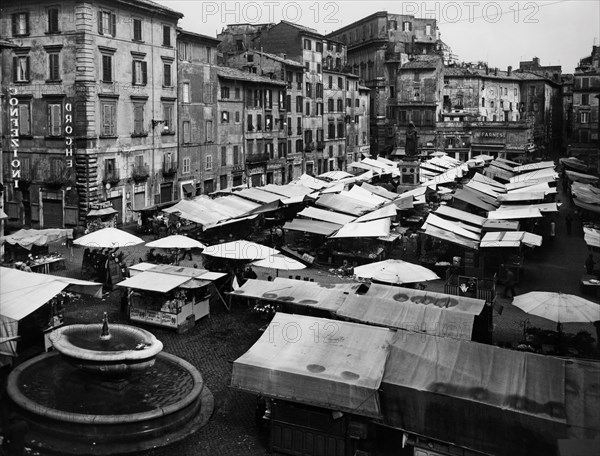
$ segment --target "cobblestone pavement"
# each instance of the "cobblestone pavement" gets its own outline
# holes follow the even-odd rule
[[[235,306],[228,313],[220,302],[211,304],[211,317],[199,321],[194,328],[183,334],[155,327],[146,327],[163,342],[165,351],[183,358],[198,368],[215,398],[215,411],[207,426],[179,442],[143,453],[150,456],[200,456],[266,455],[265,444],[255,423],[255,397],[229,388],[233,361],[248,350],[260,336],[260,328],[266,324],[244,307]],[[557,291],[579,295],[579,281],[587,251],[580,225],[576,219],[572,235],[567,235],[564,220],[567,211],[573,209],[569,199],[560,193],[559,197],[564,203],[556,219],[557,236],[553,244],[543,246],[526,259],[524,278],[517,288],[519,294],[534,290]],[[119,292],[106,293],[103,299],[75,298],[68,307],[65,317],[66,323],[100,322],[104,311],[108,312],[110,322],[125,322],[125,316],[119,312]],[[503,314],[494,316],[494,342],[510,342],[514,344],[522,340],[524,319],[529,319],[531,325],[552,330],[557,326],[553,322],[528,315],[510,304],[511,300],[500,297],[498,301],[504,306]],[[73,277],[80,277],[82,248],[67,249],[63,244],[57,248],[66,258],[67,269],[56,273]],[[335,283],[351,281],[330,273],[325,269],[312,268],[280,275],[286,277],[290,275],[305,277],[316,282]],[[565,324],[565,332],[589,331],[595,339],[595,330],[592,324]],[[144,258],[147,248],[142,246],[129,248],[129,258]],[[427,282],[427,290],[443,292],[444,284],[442,280]],[[254,268],[261,280],[275,275],[275,271],[262,268]],[[180,262],[184,266],[202,265],[200,255],[194,254],[194,259]],[[410,260],[410,251],[403,258]],[[143,236],[146,241],[152,238]]]

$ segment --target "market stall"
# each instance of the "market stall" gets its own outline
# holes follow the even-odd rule
[[[184,331],[190,328],[200,319],[210,314],[210,298],[219,293],[213,283],[227,274],[212,272],[202,269],[144,263],[140,263],[129,268],[132,276],[117,285],[129,289],[128,296],[128,310],[130,320]]]
[[[117,224],[118,212],[112,207],[112,203],[107,201],[108,202],[94,203],[90,203],[90,210],[87,215],[86,220],[86,234],[104,228],[116,228]]]
[[[50,254],[50,246],[57,247],[59,242],[64,243],[69,240],[73,240],[73,229],[21,229],[9,235],[0,238],[0,243],[7,244],[6,253],[11,261],[27,261],[31,262],[36,259],[39,264],[47,258],[55,258],[59,256],[56,252]]]

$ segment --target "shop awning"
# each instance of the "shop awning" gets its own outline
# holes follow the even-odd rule
[[[513,170],[514,172],[519,173],[527,172],[537,170],[551,168],[555,167],[554,161],[543,161],[545,162],[531,163],[514,167]]]
[[[325,210],[309,206],[297,214],[299,216],[317,220],[319,220],[341,225],[354,221],[356,217],[341,213],[333,211]]]
[[[501,192],[506,190],[505,185],[498,182],[478,172],[473,175],[472,181],[479,182],[486,184],[490,186],[499,189],[496,191]]]
[[[216,224],[208,226],[205,227],[206,230],[209,230],[222,227],[228,225],[236,223],[243,222],[256,219],[258,216],[258,214],[254,214],[256,215],[252,215],[244,217],[230,219],[223,221],[221,221]]]
[[[468,341],[447,339],[429,335],[400,332],[391,346],[381,387],[381,401],[385,425],[488,454],[521,456],[551,454],[558,438],[566,433],[566,409],[565,390],[569,390],[565,376],[565,360],[552,357],[526,353]],[[514,439],[510,436],[522,436]]]
[[[541,203],[525,205],[501,205],[498,209],[499,211],[517,209],[524,209],[528,208],[535,209],[539,210],[542,214],[547,213],[551,213],[558,212],[559,210],[558,204],[554,202],[548,203]]]
[[[377,185],[373,185],[365,182],[366,183],[362,183],[361,187],[365,190],[389,200],[394,200],[398,198],[399,194],[390,191],[382,187]]]
[[[508,192],[515,191],[527,188],[527,191],[532,190],[528,187],[538,187],[539,189],[546,188],[550,188],[549,183],[557,180],[552,176],[547,176],[545,177],[536,179],[532,179],[525,181],[509,183],[506,184],[506,188]]]
[[[486,219],[483,217],[478,216],[465,211],[459,210],[449,206],[445,205],[440,205],[435,212],[435,214],[443,216],[454,219],[459,221],[463,221],[474,225],[480,227],[482,227]]]
[[[467,238],[476,241],[480,241],[480,235],[464,228],[452,221],[447,220],[434,214],[435,213],[430,213],[427,218],[423,227],[425,229],[428,225],[432,225],[444,230],[449,231],[459,236]]]
[[[117,212],[114,208],[110,207],[109,208],[95,209],[92,210],[88,212],[87,217],[98,217],[108,215],[117,214]]]
[[[132,266],[129,269],[133,271],[143,272],[144,271],[149,271],[162,274],[167,274],[211,281],[227,276],[227,273],[213,272],[205,269],[185,267],[173,265],[158,264],[147,263],[143,262]]]
[[[583,229],[584,235],[584,239],[586,243],[589,247],[595,247],[600,248],[600,230],[592,227],[584,226]]]
[[[264,204],[273,202],[278,201],[282,198],[280,195],[276,195],[270,192],[265,191],[259,188],[253,188],[255,187],[245,189],[235,192],[235,194],[241,197]]]
[[[539,209],[528,206],[524,207],[520,206],[513,208],[507,205],[504,209],[500,210],[490,211],[488,214],[488,219],[497,220],[511,220],[518,219],[539,218],[543,217],[539,210]]]
[[[397,208],[395,204],[389,203],[387,205],[366,214],[356,219],[355,222],[360,223],[358,222],[363,222],[385,218],[396,217],[397,213]]]
[[[464,186],[473,190],[478,191],[487,195],[493,198],[497,198],[499,194],[505,191],[500,191],[497,187],[489,185],[488,184],[472,180]]]
[[[425,234],[430,236],[435,237],[444,241],[456,244],[474,250],[478,250],[479,245],[479,241],[477,241],[457,235],[453,232],[442,229],[432,225],[427,225],[427,226],[424,232]]]
[[[62,240],[69,238],[73,239],[73,229],[43,229],[39,230],[35,229],[22,229],[12,234],[0,238],[0,243],[5,242],[12,245],[16,244],[30,251],[33,245],[40,246],[46,245],[50,243]]]
[[[168,292],[193,279],[188,276],[181,276],[177,275],[160,273],[151,271],[144,271],[136,275],[121,282],[117,283],[117,286],[142,290],[153,291],[163,293]]]
[[[515,231],[519,230],[520,222],[513,220],[512,221],[506,220],[494,220],[486,219],[483,226],[483,231]]]
[[[425,201],[419,202],[421,201],[415,201],[415,199],[412,195],[407,197],[401,197],[394,200],[393,203],[399,211],[404,210],[412,209],[414,206],[414,204],[425,204]],[[426,195],[422,195],[422,199],[424,200]]]
[[[269,184],[265,186],[259,188],[262,190],[286,197],[286,198],[303,197],[312,194],[315,190],[301,184],[295,184],[291,184],[281,185]]]
[[[315,203],[316,205],[347,214],[351,214],[357,217],[375,208],[371,205],[350,197],[339,194],[325,194],[318,198]]]
[[[195,188],[193,184],[191,183],[186,183],[182,185],[182,190],[183,188],[184,193],[189,194],[194,194],[195,192]]]
[[[472,191],[465,189],[459,189],[453,194],[453,198],[467,203],[486,211],[494,211],[497,206],[488,201],[488,198],[484,198],[485,195],[477,194]]]
[[[502,203],[509,202],[534,201],[539,200],[543,200],[545,197],[545,192],[541,191],[538,192],[534,191],[523,191],[521,192],[512,192],[504,194],[498,196],[498,201]]]
[[[378,206],[389,202],[389,199],[379,196],[367,190],[361,186],[355,185],[347,192],[342,192],[341,195],[347,196],[366,203],[373,206]]]
[[[522,244],[531,247],[538,246],[538,247],[542,245],[543,237],[532,233],[520,231],[505,231],[503,232],[489,232],[484,235],[480,243],[480,247],[485,248],[507,248],[521,247]]]
[[[381,381],[389,344],[393,334],[389,329],[306,316],[277,313],[259,340],[243,355],[233,363],[231,386],[244,391],[282,399],[375,418],[381,418],[378,389]],[[336,329],[332,336],[324,329],[319,335],[319,343],[315,343],[314,337],[305,337],[314,333],[315,327]]]
[[[528,180],[544,178],[548,177],[552,177],[553,179],[557,179],[558,175],[553,168],[547,168],[538,170],[518,175],[510,178],[510,182],[512,183],[516,182],[520,182]]]
[[[391,222],[389,218],[375,220],[359,223],[355,222],[346,224],[339,229],[331,238],[361,238],[384,237],[388,236],[390,233]]]
[[[342,224],[336,224],[318,220],[296,218],[284,224],[283,229],[310,233],[328,236],[341,228]]]

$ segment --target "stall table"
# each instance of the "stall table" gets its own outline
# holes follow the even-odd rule
[[[36,272],[45,274],[49,274],[51,270],[51,265],[55,265],[54,267],[58,269],[66,269],[64,257],[46,257],[35,261],[29,265],[33,272]]]

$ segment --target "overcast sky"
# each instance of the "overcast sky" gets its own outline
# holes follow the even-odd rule
[[[281,1],[273,0],[249,1],[156,0],[160,3],[185,14],[179,25],[187,30],[215,37],[226,24],[278,22],[283,19],[316,29],[322,33],[329,33],[375,12],[385,10],[391,13],[410,14],[419,17],[433,17],[437,18],[442,40],[449,45],[461,61],[487,61],[490,66],[505,69],[509,65],[518,68],[519,61],[530,60],[535,56],[539,57],[542,65],[562,65],[563,73],[572,73],[581,58],[590,55],[593,44],[598,44],[600,36],[600,2],[592,0],[528,1],[507,0],[493,1],[370,1],[366,0],[322,1],[309,0]]]

